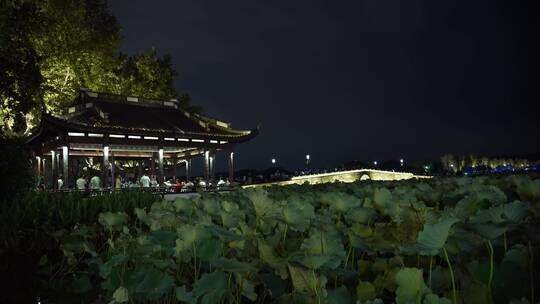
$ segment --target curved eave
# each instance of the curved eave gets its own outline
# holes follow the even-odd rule
[[[231,143],[238,143],[247,141],[258,135],[259,131],[259,127],[249,130],[224,130],[229,134],[219,133],[189,132],[188,131],[180,132],[172,132],[169,130],[155,130],[131,129],[120,127],[111,127],[91,126],[69,122],[65,120],[46,113],[43,113],[38,132],[29,137],[27,141],[29,144],[34,141],[42,134],[46,124],[50,124],[55,127],[60,127],[69,131],[95,133],[122,133],[128,135],[143,135],[167,137],[195,137],[203,139],[215,139],[226,140]]]

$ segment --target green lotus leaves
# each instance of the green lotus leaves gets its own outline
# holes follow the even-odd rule
[[[403,268],[396,274],[395,278],[397,286],[396,293],[396,303],[399,304],[420,303],[422,299],[424,294],[429,291],[424,282],[421,269],[413,268]]]
[[[220,205],[213,197],[205,197],[201,200],[200,204],[201,202],[204,211],[211,215],[218,215],[221,210]]]
[[[235,259],[230,259],[222,257],[218,257],[211,260],[210,263],[215,267],[227,272],[241,273],[248,272],[256,272],[256,268],[252,265],[247,263],[241,262]]]
[[[125,287],[121,286],[113,293],[113,299],[115,303],[125,303],[129,301],[129,296],[128,291]]]
[[[503,214],[504,218],[513,223],[517,223],[525,219],[529,213],[529,204],[525,202],[517,201],[515,201],[510,203],[503,205]]]
[[[361,202],[359,198],[346,193],[338,192],[331,192],[327,193],[322,193],[319,198],[319,201],[324,204],[329,206],[331,211],[332,210],[339,213],[345,213],[350,209],[354,207],[359,207]]]
[[[328,304],[345,304],[352,303],[352,299],[351,295],[345,286],[341,286],[337,288],[332,290],[328,290],[327,300]]]
[[[117,213],[109,212],[104,212],[99,215],[98,220],[99,223],[106,228],[112,230],[117,230],[117,231],[121,230],[123,226],[128,223],[127,222],[128,218],[126,214],[122,212],[115,212]]]
[[[434,255],[438,254],[439,250],[444,246],[448,237],[449,232],[452,225],[459,221],[457,218],[451,217],[445,217],[434,223],[425,223],[424,228],[418,235],[415,247],[419,254],[424,255]]]
[[[201,241],[197,249],[197,257],[205,261],[211,261],[216,258],[220,256],[221,256],[222,252],[223,243],[219,240],[213,239],[207,239],[202,241]]]
[[[245,194],[250,200],[252,202],[255,213],[258,218],[269,219],[278,219],[281,213],[281,209],[273,200],[268,197],[266,192],[260,188],[246,190]]]
[[[141,268],[138,273],[136,273],[134,278],[130,280],[130,284],[135,286],[133,290],[134,296],[143,296],[150,300],[156,300],[170,293],[170,292],[174,287],[174,278],[170,275],[166,273],[156,269],[148,268]]]
[[[536,201],[540,200],[540,179],[536,179],[538,180],[524,180],[518,184],[517,191],[519,195],[522,200],[536,200]]]
[[[375,288],[372,283],[363,281],[360,281],[357,286],[356,291],[357,296],[360,301],[365,302],[363,301],[374,300],[376,297],[376,292]]]
[[[282,279],[286,279],[288,275],[287,276],[286,260],[276,255],[274,251],[272,246],[271,246],[266,242],[262,240],[257,240],[258,247],[259,257],[263,263],[265,263],[274,269],[277,275],[279,275]]]
[[[419,181],[345,183],[257,188],[156,203],[151,207],[137,206],[123,213],[114,208],[97,216],[98,223],[74,224],[73,229],[53,229],[49,236],[61,244],[52,252],[39,252],[41,272],[50,277],[58,271],[56,283],[73,295],[109,297],[112,303],[177,301],[183,303],[241,303],[253,301],[277,303],[382,303],[449,304],[455,284],[458,303],[506,303],[531,296],[530,272],[536,278],[537,272],[530,260],[538,246],[538,217],[540,210],[535,189],[537,182],[525,175],[517,177],[456,178],[452,177]]]
[[[306,255],[319,256],[329,256],[330,258],[319,267],[327,267],[333,269],[337,268],[341,263],[345,256],[345,252],[341,238],[336,231],[326,231],[315,229],[310,230],[310,237],[304,240],[301,245],[300,249],[306,253]]]
[[[194,283],[193,288],[193,295],[197,298],[199,298],[201,304],[210,304],[219,303],[227,291],[227,275],[222,272],[219,271],[211,273],[204,273],[201,278]]]
[[[440,298],[438,295],[430,293],[430,294],[425,295],[422,301],[422,304],[450,304],[452,303],[449,299],[442,297],[444,298]]]
[[[283,215],[285,222],[289,225],[291,230],[303,232],[308,229],[310,225],[311,219],[315,217],[314,209],[312,205],[308,203],[302,203],[296,200],[288,203],[283,209]]]
[[[190,212],[194,206],[193,201],[189,199],[178,197],[177,197],[173,203],[174,209],[179,212]]]
[[[324,275],[317,275],[314,271],[305,269],[301,267],[294,266],[288,263],[288,268],[293,287],[297,292],[315,294],[322,291],[326,285],[327,280]]]
[[[356,207],[348,210],[344,215],[347,222],[351,223],[367,224],[376,217],[376,212],[374,209],[362,207]]]
[[[179,303],[196,304],[196,300],[193,296],[193,293],[186,290],[186,286],[182,286],[180,287],[175,288],[175,291],[176,299],[181,302]]]

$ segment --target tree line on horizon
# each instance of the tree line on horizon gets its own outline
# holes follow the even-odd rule
[[[458,173],[462,172],[467,168],[473,168],[481,167],[492,170],[501,167],[505,167],[509,166],[515,169],[523,169],[539,163],[539,161],[523,157],[494,157],[471,155],[462,156],[451,154],[445,154],[440,159],[440,163],[444,171],[449,172]]]
[[[7,0],[0,3],[0,133],[21,134],[28,130],[28,126],[34,124],[41,111],[45,109],[56,114],[63,114],[79,92],[80,87],[84,87],[94,91],[164,100],[178,99],[181,105],[192,110],[198,110],[190,104],[190,94],[179,94],[173,84],[178,74],[172,66],[170,54],[159,55],[155,48],[133,55],[124,54],[120,51],[121,41],[121,27],[116,18],[110,11],[107,0]]]

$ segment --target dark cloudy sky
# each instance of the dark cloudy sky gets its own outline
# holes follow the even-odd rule
[[[176,84],[179,91],[188,91],[207,114],[231,121],[236,128],[252,128],[261,122],[261,133],[256,139],[239,147],[237,157],[239,167],[265,168],[274,156],[282,166],[292,168],[301,167],[306,153],[311,154],[314,167],[334,166],[353,159],[368,161],[403,157],[407,159],[436,158],[447,152],[496,155],[540,152],[539,6],[537,1],[411,1],[395,0],[321,1],[315,0],[259,1],[249,0],[135,1],[111,0],[111,7],[123,29],[123,51],[131,54],[155,47],[161,54],[170,53],[179,76]]]

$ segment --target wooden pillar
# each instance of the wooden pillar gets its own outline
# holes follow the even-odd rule
[[[186,181],[187,183],[190,179],[191,171],[191,158],[190,158],[185,161],[186,169]]]
[[[229,168],[228,168],[229,177],[229,181],[232,185],[234,182],[234,152],[232,151],[230,151],[229,154],[228,164]]]
[[[45,187],[46,187],[47,183],[46,181],[47,169],[47,159],[44,157],[43,156],[42,163],[42,176],[43,174],[42,180]]]
[[[109,160],[109,148],[108,144],[104,144],[103,147],[103,155],[102,164],[103,164],[102,168],[103,172],[102,174],[103,178],[103,187],[108,189],[109,185],[109,165],[110,167]]]
[[[68,187],[69,178],[68,180],[69,172],[69,150],[67,145],[63,145],[65,146],[62,146],[62,157],[63,171],[63,182],[64,188],[68,188],[69,186]]]
[[[215,151],[213,151],[211,152],[210,161],[210,179],[212,182],[213,184],[215,181],[215,171],[216,155]]]
[[[162,186],[164,182],[165,177],[164,174],[164,152],[163,147],[160,147],[158,150],[158,154],[159,170],[159,174],[158,181],[160,186]]]
[[[177,174],[177,158],[175,154],[172,159],[173,161],[173,181],[176,182]]]
[[[56,156],[56,152],[53,150],[51,150],[51,188],[56,190],[57,186],[56,160],[57,158]]]
[[[153,152],[150,160],[151,162],[151,170],[150,174],[152,175],[156,175],[155,168],[155,159],[154,154]]]
[[[116,188],[115,168],[115,164],[114,155],[115,154],[111,153],[111,188]]]
[[[204,179],[207,184],[208,184],[209,180],[209,174],[210,176],[209,167],[210,151],[206,150],[204,152]]]
[[[42,170],[41,169],[41,158],[40,156],[36,156],[36,162],[37,166],[36,168],[36,172],[38,179],[41,177]]]
[[[140,159],[138,162],[138,175],[137,180],[139,180],[142,175],[143,169],[144,160]]]

